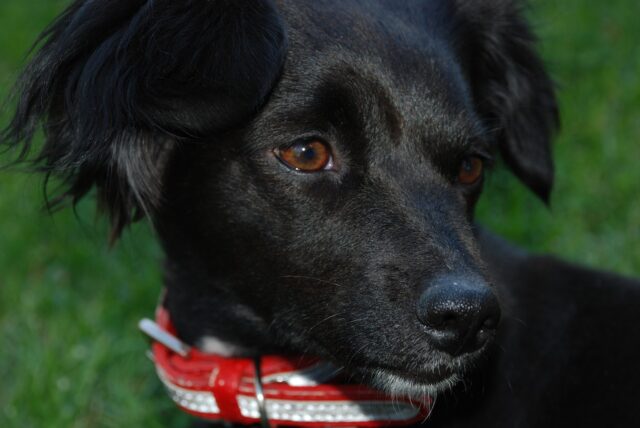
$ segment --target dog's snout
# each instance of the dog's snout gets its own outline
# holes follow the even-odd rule
[[[472,352],[482,347],[494,334],[500,318],[500,308],[496,297],[486,282],[478,277],[443,275],[430,282],[426,289],[421,295],[417,304],[417,316],[426,327],[429,338],[435,347],[452,355],[458,355],[468,352]]]

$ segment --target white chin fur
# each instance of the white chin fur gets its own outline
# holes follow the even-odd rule
[[[440,393],[450,389],[458,383],[461,379],[458,375],[454,374],[442,381],[431,384],[427,384],[414,381],[383,370],[376,370],[372,376],[372,381],[374,386],[393,397],[405,397],[410,399],[414,399],[418,401],[424,400],[428,397],[434,398]]]
[[[224,357],[230,357],[239,355],[243,355],[246,351],[244,348],[233,345],[220,340],[214,337],[210,336],[205,336],[199,340],[197,347],[202,351],[206,353],[215,354]]]

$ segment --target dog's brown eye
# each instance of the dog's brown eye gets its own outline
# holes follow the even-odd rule
[[[467,156],[462,162],[458,175],[458,181],[460,184],[469,185],[476,183],[483,175],[484,164],[482,159],[476,156]]]
[[[309,172],[315,172],[327,169],[332,160],[331,151],[327,144],[319,140],[298,141],[292,145],[277,149],[275,152],[278,158],[289,167],[298,171]]]

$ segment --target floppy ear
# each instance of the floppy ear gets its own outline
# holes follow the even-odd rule
[[[162,171],[173,146],[185,141],[204,138],[243,122],[258,110],[278,78],[286,50],[286,34],[276,9],[271,0],[181,0],[77,0],[40,37],[38,51],[24,71],[18,86],[19,96],[16,114],[1,136],[4,144],[21,148],[21,160],[28,154],[34,134],[42,124],[46,140],[34,162],[44,172],[63,178],[65,190],[53,203],[69,199],[75,203],[95,185],[98,191],[99,202],[110,214],[115,235],[136,218],[153,210],[161,201]]]
[[[472,85],[473,96],[478,109],[488,128],[495,131],[500,152],[507,165],[522,181],[547,203],[553,186],[554,172],[551,145],[552,135],[558,126],[558,113],[553,84],[534,48],[535,39],[523,17],[515,0],[458,0],[458,33],[465,35],[457,41],[466,62],[467,73]]]

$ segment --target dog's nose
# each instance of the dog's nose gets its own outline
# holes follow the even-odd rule
[[[500,318],[500,309],[497,299],[487,283],[477,276],[443,275],[431,281],[428,287],[419,298],[417,306],[417,314],[419,319],[427,328],[427,332],[433,345],[439,349],[455,356],[468,352],[472,352],[482,347],[489,339],[493,337]]]

